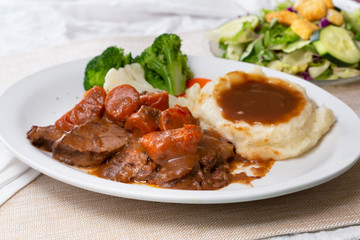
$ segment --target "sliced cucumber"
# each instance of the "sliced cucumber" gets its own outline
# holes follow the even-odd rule
[[[351,37],[347,31],[343,28],[331,25],[322,29],[318,32],[314,32],[311,39],[319,54],[323,56],[332,62],[339,66],[348,66],[360,62],[360,51]]]
[[[228,22],[220,26],[220,27],[215,30],[220,36],[220,40],[222,41],[226,41],[231,40],[235,37],[237,33],[241,31],[243,26],[243,23],[248,22],[255,28],[259,23],[260,21],[258,16],[254,15],[247,15],[249,16],[244,16]]]

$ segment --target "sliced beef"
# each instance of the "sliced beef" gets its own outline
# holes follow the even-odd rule
[[[134,141],[131,143],[118,154],[105,164],[100,167],[97,172],[97,175],[104,178],[119,182],[146,181],[152,174],[156,169],[156,163],[152,162],[141,145],[138,141]]]
[[[55,142],[52,148],[53,156],[56,159],[71,165],[82,167],[94,167],[99,165],[107,159],[111,157],[122,149],[131,139],[131,135],[125,130],[118,125],[103,118],[95,121],[91,121],[76,127],[72,130],[64,135],[59,141]]]
[[[228,165],[226,164],[214,167],[213,171],[209,173],[205,174],[203,170],[198,163],[196,164],[191,172],[183,177],[179,179],[173,180],[175,181],[165,182],[159,185],[159,186],[167,188],[179,189],[194,190],[213,190],[221,188],[226,186],[231,182],[230,171]]]
[[[203,134],[198,146],[197,153],[176,158],[169,160],[163,165],[160,168],[151,180],[150,183],[166,188],[204,190],[210,190],[222,188],[230,183],[231,179],[230,175],[231,173],[228,163],[234,156],[234,146],[225,140],[218,138],[221,136],[215,131],[205,130]]]
[[[203,136],[199,144],[199,149],[201,156],[200,163],[205,173],[209,173],[214,167],[214,166],[223,164],[227,162],[227,160],[233,158],[235,155],[235,150],[234,145],[226,141],[219,138],[220,135],[215,131],[207,130],[203,132]]]
[[[160,186],[168,182],[179,179],[190,173],[198,162],[199,160],[199,156],[198,154],[194,154],[192,155],[187,155],[169,160],[166,164],[162,166],[158,172],[157,172],[152,180],[152,183]]]
[[[35,146],[47,151],[52,151],[52,146],[56,140],[60,139],[63,135],[65,132],[56,128],[54,124],[49,126],[41,127],[37,126],[33,126],[27,133],[27,137],[31,143]]]
[[[225,140],[220,138],[220,135],[215,131],[208,130],[204,131],[200,143],[199,141],[197,156],[198,154],[199,159],[192,167],[192,169],[181,176],[183,169],[179,167],[179,176],[182,177],[172,179],[172,181],[164,182],[159,181],[157,185],[168,188],[202,190],[212,190],[221,188],[228,185],[231,180],[231,173],[228,162],[232,160],[235,154],[234,147],[233,145]],[[169,176],[172,171],[162,175]],[[186,163],[182,163],[182,167],[186,167]],[[164,177],[163,178],[164,180],[168,180]]]

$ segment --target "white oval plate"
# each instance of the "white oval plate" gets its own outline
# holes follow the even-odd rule
[[[32,146],[26,138],[26,132],[34,125],[43,126],[51,124],[64,113],[70,109],[81,99],[84,92],[82,83],[85,66],[89,59],[83,59],[56,66],[34,74],[15,83],[0,97],[0,138],[17,157],[33,168],[51,177],[72,185],[92,191],[115,196],[144,200],[164,202],[205,204],[206,203],[224,203],[248,201],[269,198],[295,192],[315,186],[334,178],[348,170],[358,159],[360,151],[359,145],[360,139],[360,121],[356,114],[345,104],[330,94],[311,83],[284,73],[269,69],[263,68],[264,73],[268,76],[286,79],[297,83],[305,87],[309,96],[319,105],[325,104],[334,111],[337,121],[331,130],[314,149],[300,157],[285,161],[276,162],[268,175],[263,178],[253,182],[254,187],[234,183],[223,189],[214,191],[199,191],[164,189],[137,184],[126,184],[103,179],[83,172],[52,159],[50,155]],[[215,79],[233,70],[251,71],[255,65],[215,58],[189,56],[189,64],[196,77]]]

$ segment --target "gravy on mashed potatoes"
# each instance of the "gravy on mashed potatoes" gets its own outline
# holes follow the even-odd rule
[[[282,160],[298,156],[312,148],[330,128],[335,120],[333,112],[325,106],[317,106],[315,102],[307,96],[305,89],[297,84],[281,79],[267,77],[261,73],[248,73],[237,71],[231,72],[217,80],[208,83],[201,89],[197,84],[188,89],[183,104],[188,106],[195,117],[201,119],[201,128],[215,129],[236,146],[236,152],[246,159],[269,160]]]

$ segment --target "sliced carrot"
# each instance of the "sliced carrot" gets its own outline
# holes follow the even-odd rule
[[[136,112],[140,107],[140,99],[139,94],[135,88],[128,84],[124,84],[116,87],[111,90],[107,94],[105,101],[105,108],[106,112],[112,119],[121,121],[124,120],[132,114]]]
[[[186,87],[187,89],[192,87],[194,84],[198,83],[200,86],[200,88],[203,88],[207,83],[211,81],[210,79],[204,78],[192,78],[194,79],[187,80],[186,85]],[[184,92],[183,94],[176,96],[179,97],[186,97],[186,95]]]
[[[169,97],[168,92],[164,91],[160,91],[156,92],[143,94],[140,95],[140,104],[155,108],[161,110],[167,110],[165,109],[169,108]]]
[[[73,129],[76,125],[80,125],[84,123],[90,119],[94,117],[99,117],[103,115],[104,109],[104,104],[106,96],[105,90],[101,87],[95,86],[89,90],[85,93],[83,99],[72,109],[65,114],[54,123],[57,129],[65,131],[69,131]]]
[[[141,136],[148,133],[153,132],[159,129],[158,122],[159,122],[160,110],[144,105],[142,105],[139,110],[135,113],[134,113],[127,118],[125,123],[124,128],[130,131],[134,134],[138,136]]]
[[[200,127],[193,125],[185,125],[183,128],[173,129],[165,131],[158,131],[149,133],[144,135],[140,140],[142,145],[149,155],[154,162],[159,165],[164,165],[168,160],[180,157],[186,155],[192,155],[196,153],[198,148],[198,145],[203,135]]]
[[[210,79],[204,78],[195,78],[188,80],[186,83],[186,88],[190,88],[191,87],[195,84],[198,83],[200,86],[200,88],[203,88],[207,83],[211,81]]]

